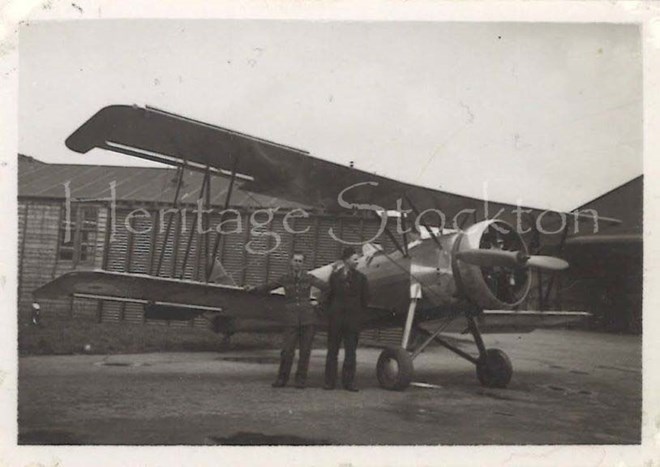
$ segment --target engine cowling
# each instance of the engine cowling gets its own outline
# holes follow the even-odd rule
[[[454,258],[453,265],[453,270],[457,286],[469,300],[481,308],[486,309],[511,309],[521,304],[528,294],[531,284],[531,277],[529,268],[490,267],[483,267],[472,265]],[[495,219],[483,221],[473,225],[459,234],[453,246],[453,253],[475,249],[501,249],[511,251],[518,251],[528,255],[527,247],[523,239],[513,227],[504,221]]]

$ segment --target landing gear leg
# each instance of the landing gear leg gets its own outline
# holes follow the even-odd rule
[[[511,379],[513,372],[511,362],[505,353],[498,349],[486,349],[474,316],[468,316],[467,319],[469,331],[473,337],[479,353],[478,357],[473,356],[440,337],[443,328],[438,328],[433,334],[419,326],[418,331],[429,336],[426,340],[412,355],[413,360],[432,341],[436,342],[459,356],[475,365],[478,379],[482,386],[498,388],[503,388],[507,386]]]
[[[512,378],[513,370],[511,362],[506,353],[499,349],[486,349],[475,319],[473,316],[468,316],[468,328],[474,339],[479,351],[479,357],[476,363],[477,378],[482,386],[496,388],[505,388]]]
[[[411,285],[411,295],[407,317],[402,338],[401,348],[407,349],[412,329],[413,322],[418,299],[421,298],[421,288],[419,283],[413,282]]]
[[[408,353],[407,349],[411,333],[418,299],[421,298],[421,287],[417,282],[412,282],[409,308],[402,338],[401,347],[387,347],[380,354],[376,368],[378,381],[381,387],[391,390],[403,390],[408,387],[414,374],[413,357]]]

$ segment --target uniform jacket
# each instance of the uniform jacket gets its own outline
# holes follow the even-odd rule
[[[342,324],[347,326],[352,329],[359,330],[367,308],[370,299],[368,281],[365,275],[360,272],[355,270],[350,270],[345,276],[340,268],[331,274],[329,281],[329,289],[327,293],[326,306],[330,325]]]
[[[306,272],[302,272],[298,276],[292,271],[283,275],[273,282],[260,286],[255,290],[259,293],[267,293],[278,288],[283,287],[285,292],[285,313],[281,320],[288,325],[308,325],[317,323],[316,311],[316,307],[311,303],[310,298],[311,287],[314,286],[323,291],[328,290],[328,285],[324,282],[310,274]]]

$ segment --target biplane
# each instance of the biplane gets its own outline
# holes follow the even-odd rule
[[[231,178],[224,205],[230,206],[232,191],[238,183],[241,189],[334,212],[345,210],[364,210],[381,220],[394,213],[403,227],[398,238],[384,222],[380,225],[397,249],[387,253],[375,243],[364,243],[358,268],[370,280],[371,300],[363,320],[363,328],[403,327],[401,346],[384,348],[375,366],[379,383],[385,389],[403,390],[411,383],[414,373],[413,360],[434,341],[475,365],[479,382],[486,387],[506,387],[512,378],[512,363],[502,350],[485,347],[483,332],[523,332],[542,327],[553,327],[586,318],[588,313],[520,310],[530,292],[533,270],[553,274],[545,291],[540,284],[539,295],[547,297],[555,272],[567,268],[569,263],[558,257],[572,224],[595,222],[612,225],[618,221],[592,212],[557,213],[481,200],[403,182],[312,156],[307,152],[150,107],[115,105],[101,109],[66,139],[66,146],[81,154],[98,148],[205,173],[200,193],[208,193],[212,175]],[[254,329],[276,330],[284,302],[282,295],[256,296],[243,287],[230,283],[216,257],[217,245],[206,255],[206,280],[197,281],[100,270],[68,272],[34,291],[35,303],[44,298],[74,297],[142,303],[150,318],[168,318],[213,315],[224,333]],[[446,336],[448,331],[470,333],[476,346],[476,355],[460,348]],[[328,280],[333,264],[309,271],[322,280]],[[541,239],[551,237],[548,247],[558,255],[541,255]],[[423,339],[410,339],[413,332]]]

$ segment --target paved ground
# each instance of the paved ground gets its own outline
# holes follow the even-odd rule
[[[272,350],[225,353],[167,353],[107,356],[97,355],[20,357],[19,396],[19,443],[26,444],[488,444],[639,444],[641,405],[641,338],[570,331],[537,331],[526,335],[486,336],[486,345],[505,349],[514,363],[514,379],[507,390],[481,389],[470,364],[441,348],[430,348],[415,361],[417,381],[438,384],[441,388],[412,387],[401,393],[379,389],[374,370],[379,350],[371,348],[359,348],[358,376],[360,393],[321,390],[324,351],[313,351],[310,388],[302,391],[293,388],[275,389],[269,387],[276,370],[277,352]]]

